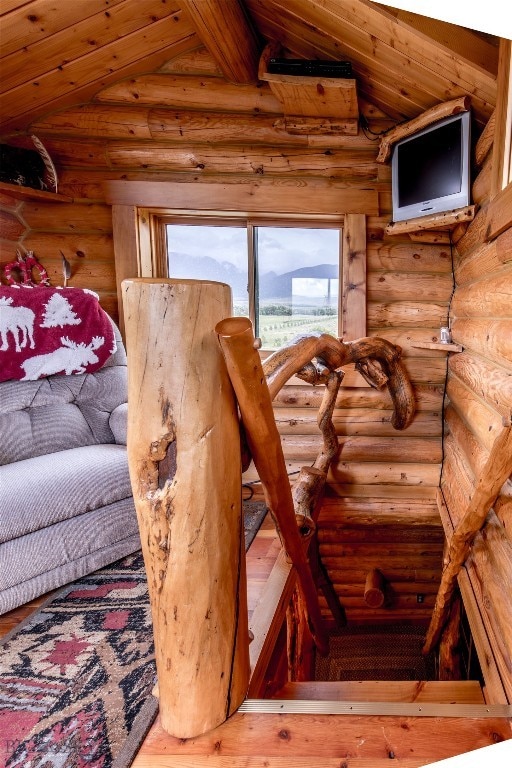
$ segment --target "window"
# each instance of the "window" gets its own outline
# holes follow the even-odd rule
[[[227,283],[232,287],[234,314],[250,317],[265,349],[275,349],[291,340],[297,334],[319,330],[339,336],[340,227],[296,226],[286,223],[266,225],[238,220],[184,222],[182,218],[179,222],[166,222],[167,256],[167,272],[169,277],[214,280]]]

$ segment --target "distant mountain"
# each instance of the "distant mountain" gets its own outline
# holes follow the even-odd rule
[[[227,283],[232,286],[234,296],[245,296],[247,293],[247,275],[233,264],[227,261],[221,262],[208,256],[196,257],[174,252],[170,256],[172,267],[171,271],[173,277],[193,279],[201,279]]]
[[[295,278],[334,279],[338,279],[338,269],[335,265],[323,264],[310,267],[304,267],[278,275],[273,271],[260,275],[259,288],[260,286],[260,297],[265,299],[274,298],[283,298],[291,296],[292,290],[292,280]]]
[[[232,286],[234,297],[245,296],[247,291],[247,275],[230,262],[220,262],[208,256],[194,257],[174,252],[171,256],[172,268],[172,276],[182,278],[202,279],[228,283]],[[293,278],[338,279],[338,269],[336,265],[320,264],[315,266],[299,268],[279,275],[274,270],[259,275],[259,295],[261,299],[284,299],[291,296]]]

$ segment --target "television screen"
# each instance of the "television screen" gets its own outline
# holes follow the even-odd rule
[[[445,119],[414,135],[398,141],[393,152],[392,171],[393,197],[393,219],[397,221],[455,209],[469,204],[469,111]]]

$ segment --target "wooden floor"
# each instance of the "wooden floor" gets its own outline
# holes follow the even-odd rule
[[[175,738],[164,732],[157,718],[132,764],[132,768],[278,768],[380,768],[393,759],[406,768],[417,768],[432,762],[489,745],[512,737],[509,721],[503,718],[429,717],[403,717],[385,715],[277,714],[258,712],[237,712],[223,725],[197,738],[185,740]],[[279,540],[271,521],[266,519],[247,554],[249,624],[256,619],[269,582],[282,555]],[[308,683],[304,689],[284,687],[282,699],[300,699],[306,691],[308,699],[347,697],[349,687],[334,683],[332,689],[326,689],[326,684]],[[460,687],[449,691],[446,685],[438,698],[431,686],[427,692],[422,688],[423,701],[456,701],[464,703],[479,701],[476,688]],[[44,596],[0,618],[0,634],[3,635],[37,608],[48,596]],[[406,686],[391,686],[386,697],[381,682],[378,694],[365,696],[368,700],[379,701],[385,699],[404,700]]]
[[[381,715],[361,716],[322,714],[275,714],[239,711],[221,726],[199,737],[186,740],[172,737],[165,732],[157,718],[133,763],[132,768],[284,768],[389,768],[391,758],[405,768],[413,768],[512,738],[509,721],[503,718],[421,717],[401,717]],[[282,556],[279,540],[271,521],[267,519],[257,535],[247,555],[249,624],[257,622],[262,600],[267,596],[269,579],[286,583],[286,573],[281,577],[279,563]],[[385,695],[383,682],[372,694],[372,682],[364,685],[367,701],[413,701],[472,704],[483,704],[482,694],[478,683],[443,683],[436,692],[435,683],[390,684]],[[351,694],[361,700],[362,694],[357,683],[345,687],[338,684],[305,683],[306,688],[284,686],[282,699],[317,699],[338,699]]]

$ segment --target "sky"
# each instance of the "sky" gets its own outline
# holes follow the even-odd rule
[[[510,0],[393,0],[393,2],[383,3],[392,7],[463,26],[480,31],[507,38],[512,40],[512,6]]]
[[[339,229],[316,229],[288,227],[259,227],[258,231],[259,235],[259,262],[261,273],[272,271],[279,275],[303,267],[318,264],[336,264],[339,260]],[[245,228],[233,227],[194,227],[177,225],[169,228],[168,242],[170,251],[195,257],[209,256],[221,262],[226,261],[241,269],[247,270],[247,233]]]

